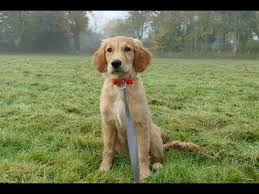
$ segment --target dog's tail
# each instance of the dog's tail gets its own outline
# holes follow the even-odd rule
[[[164,144],[163,143],[163,147],[165,150],[171,148],[179,149],[187,151],[190,151],[199,152],[203,150],[202,147],[196,144],[192,143],[185,142],[179,141],[171,141],[169,142],[168,142]]]
[[[165,150],[170,148],[183,150],[186,151],[197,152],[201,152],[205,150],[199,145],[192,143],[180,141],[170,141],[168,142],[163,144],[163,149]],[[164,140],[163,136],[162,137]]]

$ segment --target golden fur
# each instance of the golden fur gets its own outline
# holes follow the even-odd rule
[[[186,149],[190,148],[199,149],[198,145],[176,141],[163,145],[160,128],[153,124],[146,97],[142,81],[138,74],[139,73],[144,71],[150,63],[151,59],[151,53],[145,48],[143,46],[139,40],[130,37],[118,36],[103,40],[100,46],[93,56],[92,63],[99,72],[103,74],[105,78],[100,98],[100,108],[102,119],[103,139],[104,143],[103,156],[102,162],[99,169],[102,171],[106,171],[110,170],[115,151],[128,151],[126,133],[124,101],[121,89],[119,85],[113,85],[111,79],[133,79],[134,83],[131,85],[127,85],[127,91],[129,107],[136,131],[137,137],[140,168],[140,175],[141,179],[147,177],[151,172],[149,167],[151,158],[152,168],[156,170],[162,166],[163,160],[163,149],[170,147],[182,148]],[[114,59],[118,59],[122,61],[119,71],[115,71],[111,63]]]

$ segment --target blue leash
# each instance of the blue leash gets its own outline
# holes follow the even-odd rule
[[[126,121],[127,135],[129,152],[130,154],[131,164],[134,176],[134,181],[137,183],[139,183],[140,179],[139,167],[138,150],[136,133],[131,116],[129,111],[127,95],[126,88],[126,82],[123,82],[122,86],[122,90],[125,101],[125,107]]]

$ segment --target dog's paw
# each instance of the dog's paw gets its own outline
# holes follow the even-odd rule
[[[140,170],[140,180],[144,180],[146,178],[151,175],[151,172],[149,168],[144,169]]]
[[[152,169],[156,171],[160,169],[163,165],[161,163],[157,162],[152,165]]]
[[[101,163],[100,168],[99,166],[99,171],[106,172],[110,170],[112,165],[113,164],[105,163]]]

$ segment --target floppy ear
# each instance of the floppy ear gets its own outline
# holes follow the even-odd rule
[[[105,44],[103,41],[98,49],[97,49],[92,58],[92,65],[94,65],[97,70],[101,73],[103,73],[107,71],[107,62],[105,54]]]
[[[143,46],[139,40],[135,39],[134,40],[134,59],[133,66],[136,72],[143,72],[150,63],[151,59],[151,53],[145,48]]]

